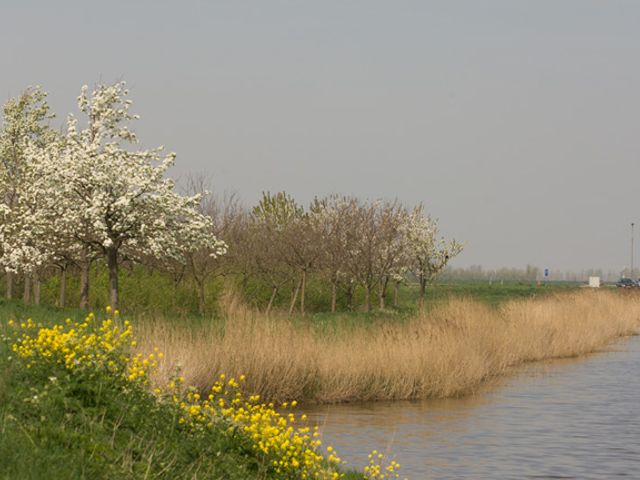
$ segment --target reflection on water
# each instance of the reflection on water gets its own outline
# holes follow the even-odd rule
[[[413,402],[393,402],[324,406],[307,409],[308,417],[321,426],[324,442],[333,445],[353,469],[367,464],[367,455],[373,448],[391,453],[402,466],[401,474],[411,479],[550,478],[607,479],[615,477],[640,478],[640,337],[634,337],[617,345],[616,349],[577,360],[567,360],[530,364],[509,377],[471,397]]]

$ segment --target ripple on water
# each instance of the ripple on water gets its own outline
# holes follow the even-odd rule
[[[634,337],[616,346],[616,350],[579,359],[529,364],[516,375],[504,379],[500,385],[469,398],[411,402],[389,402],[318,407],[307,412],[310,418],[321,426],[324,441],[333,445],[352,467],[358,467],[367,464],[367,455],[373,448],[392,453],[402,465],[401,474],[412,479],[455,479],[462,478],[485,479],[548,478],[605,479],[617,477],[640,478],[640,337]]]

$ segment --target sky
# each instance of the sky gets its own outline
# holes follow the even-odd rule
[[[40,85],[49,92],[50,104],[58,116],[53,125],[61,125],[69,112],[77,112],[76,99],[82,85],[127,80],[139,119],[134,126],[144,148],[162,145],[178,154],[173,176],[183,178],[190,174],[209,175],[216,191],[236,192],[248,205],[255,204],[263,191],[286,191],[303,203],[330,193],[399,200],[409,205],[422,202],[439,223],[442,234],[466,244],[453,266],[520,267],[530,264],[553,270],[611,269],[617,272],[630,264],[631,222],[640,223],[640,133],[640,2],[636,0],[589,0],[257,1],[94,1],[0,0],[0,101],[19,94],[27,86]],[[640,248],[633,254],[640,265]]]

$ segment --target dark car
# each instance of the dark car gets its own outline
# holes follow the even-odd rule
[[[630,278],[621,278],[616,284],[617,287],[626,288],[638,287],[638,283]]]

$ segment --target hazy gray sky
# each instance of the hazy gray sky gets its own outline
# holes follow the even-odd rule
[[[629,263],[630,222],[640,219],[640,0],[298,1],[0,1],[0,92],[4,100],[30,85],[43,85],[60,119],[74,109],[80,85],[124,79],[130,84],[135,111],[142,117],[135,128],[145,146],[163,145],[178,153],[175,176],[197,171],[211,174],[218,190],[237,191],[247,203],[255,203],[262,190],[286,190],[303,202],[327,193],[353,194],[368,198],[398,198],[410,204],[422,202],[439,221],[444,234],[466,242],[467,248],[454,265],[523,266],[528,263],[553,269],[620,268]]]

